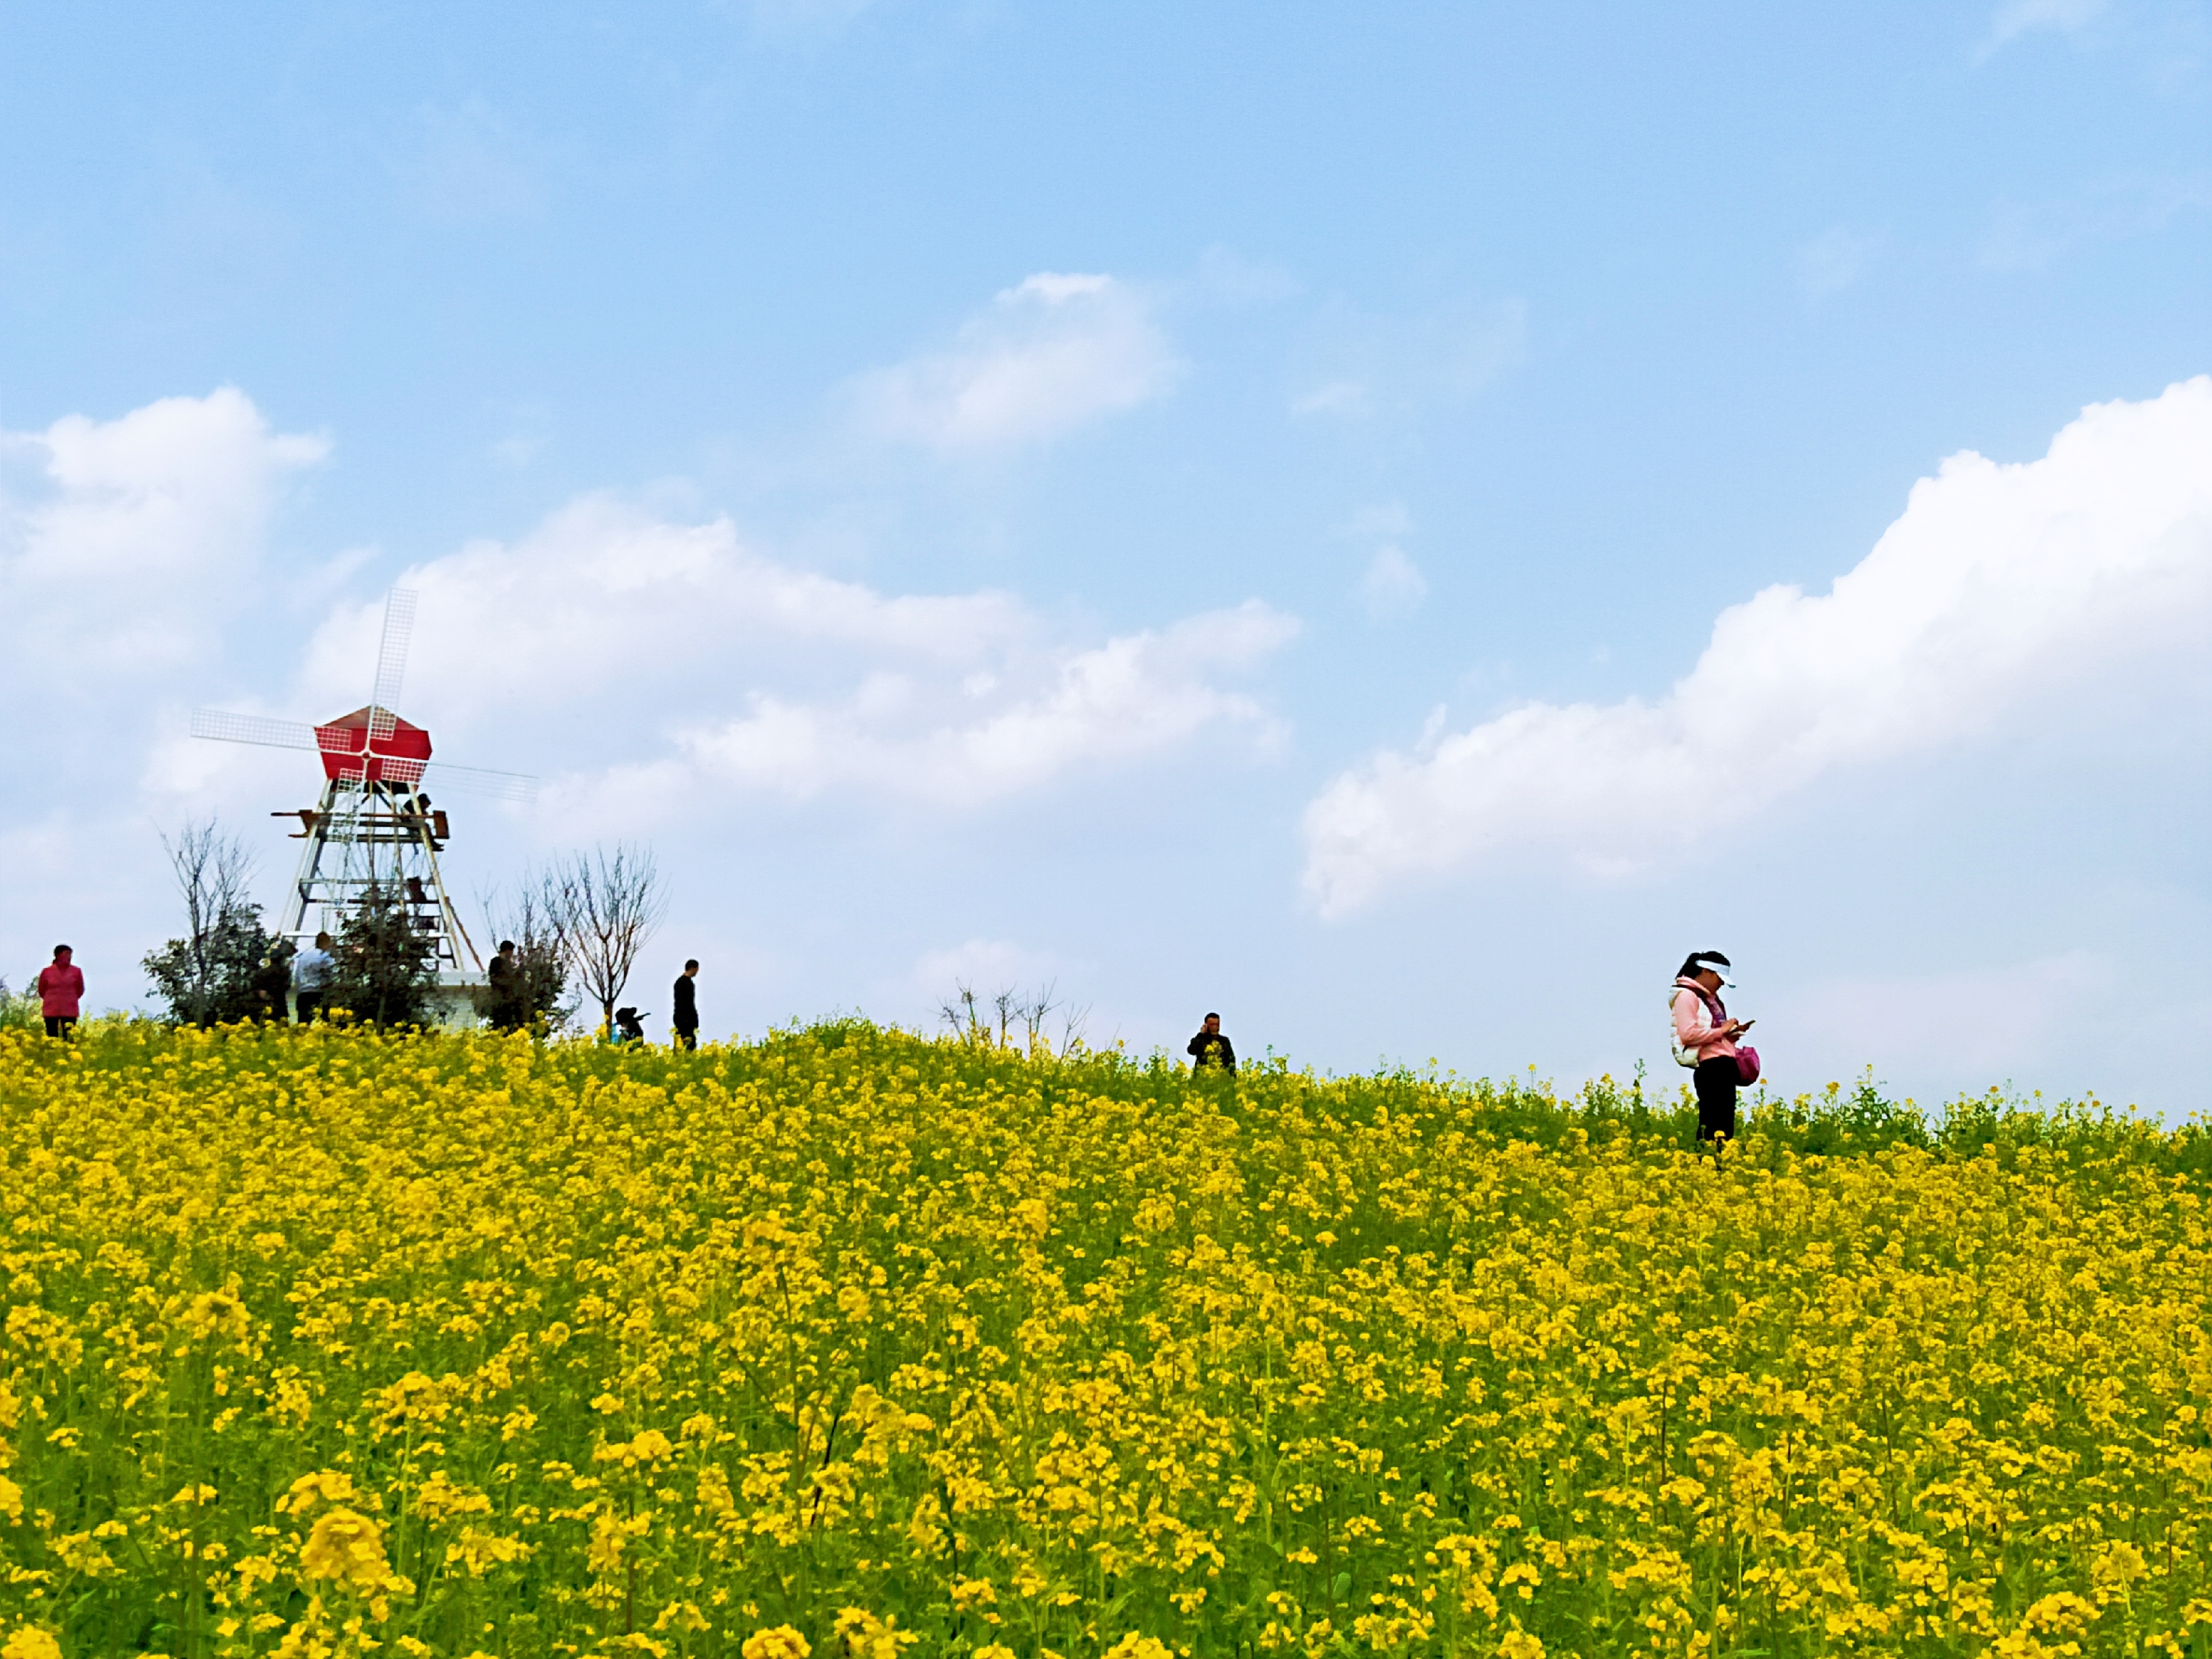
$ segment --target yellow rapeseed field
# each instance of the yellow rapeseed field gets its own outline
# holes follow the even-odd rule
[[[1991,1137],[1807,1154],[1806,1112],[1771,1114],[1720,1167],[1695,1157],[1677,1113],[1412,1076],[1333,1081],[1264,1066],[1231,1083],[1115,1058],[1032,1058],[848,1024],[691,1055],[489,1036],[405,1039],[337,1030],[195,1032],[117,1023],[72,1046],[0,1032],[0,1650],[9,1659],[103,1655],[696,1655],[1164,1659],[1166,1654],[2202,1654],[2212,1632],[2212,1349],[2203,1327],[2212,1268],[2197,1140],[2125,1123],[2070,1139],[1993,1115]]]

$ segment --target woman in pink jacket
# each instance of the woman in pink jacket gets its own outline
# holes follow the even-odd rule
[[[1723,1136],[1733,1140],[1736,1132],[1736,1093],[1739,1079],[1737,1036],[1747,1030],[1753,1022],[1729,1018],[1717,993],[1725,982],[1721,970],[1730,967],[1729,957],[1717,951],[1702,951],[1687,958],[1679,972],[1670,998],[1675,1046],[1696,1057],[1693,1085],[1698,1107],[1698,1139],[1705,1143]]]
[[[85,983],[82,970],[73,965],[71,948],[64,945],[56,946],[52,963],[37,975],[36,989],[40,997],[46,1035],[55,1037],[70,1037],[77,1021]]]

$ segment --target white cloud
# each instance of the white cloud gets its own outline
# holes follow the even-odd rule
[[[1257,602],[1094,642],[1069,639],[1010,594],[897,595],[793,568],[750,550],[727,521],[675,524],[608,498],[574,502],[518,544],[477,543],[402,576],[422,597],[403,711],[432,726],[441,757],[492,769],[556,765],[555,801],[613,830],[640,827],[680,811],[702,787],[758,793],[798,801],[833,792],[956,808],[997,800],[1079,771],[1141,762],[1210,731],[1239,731],[1263,747],[1276,726],[1258,700],[1231,685],[1295,635],[1296,620]],[[319,717],[362,701],[373,666],[380,601],[342,605],[311,641],[295,696],[299,713]],[[517,759],[517,743],[549,759]]]
[[[322,459],[329,445],[319,436],[276,434],[243,392],[223,387],[203,398],[170,397],[106,422],[70,415],[40,433],[0,434],[17,486],[0,496],[0,639],[13,665],[39,674],[60,665],[75,674],[131,681],[207,654],[223,622],[240,608],[240,591],[263,556],[267,523],[289,475]]]
[[[1359,594],[1370,616],[1379,620],[1404,616],[1419,608],[1428,592],[1428,584],[1415,564],[1394,544],[1377,549],[1359,582]]]
[[[2080,699],[2200,660],[2212,621],[2212,378],[2198,377],[2147,402],[2094,404],[2057,435],[2042,460],[2003,465],[1966,452],[1913,488],[1905,510],[1863,561],[1821,596],[1776,586],[1723,612],[1697,666],[1658,702],[1522,706],[1455,735],[1437,734],[1411,754],[1386,752],[1334,781],[1307,809],[1305,889],[1327,914],[1347,911],[1392,884],[1534,849],[1565,854],[1596,870],[1634,868],[1700,828],[1747,815],[1826,773],[1971,740],[2011,722],[2032,727],[2057,698]]]
[[[1296,635],[1296,621],[1255,600],[1238,608],[1188,617],[1161,630],[1118,636],[1094,647],[1060,653],[987,714],[949,705],[948,689],[969,703],[979,699],[973,677],[951,687],[886,671],[871,674],[840,700],[807,703],[757,693],[749,714],[714,727],[687,733],[683,744],[707,774],[800,800],[842,784],[953,807],[980,804],[1036,787],[1072,770],[1130,761],[1181,744],[1210,726],[1244,727],[1267,743],[1276,726],[1253,697],[1222,689],[1216,676],[1250,667]]]
[[[988,309],[965,323],[951,348],[861,376],[851,388],[860,421],[870,431],[950,454],[978,454],[1045,442],[1099,417],[1130,410],[1166,392],[1179,369],[1142,294],[1109,276],[1040,273],[996,295]]]

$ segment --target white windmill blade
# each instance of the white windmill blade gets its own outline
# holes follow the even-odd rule
[[[307,723],[207,709],[195,710],[191,719],[191,735],[196,738],[313,751],[321,746],[315,726]]]
[[[427,791],[454,792],[530,804],[536,800],[539,781],[533,775],[461,766],[434,761],[425,765],[421,787]]]
[[[392,711],[404,679],[408,648],[416,617],[418,597],[416,591],[397,587],[388,592],[370,708],[370,732],[374,741],[390,738],[397,719]]]

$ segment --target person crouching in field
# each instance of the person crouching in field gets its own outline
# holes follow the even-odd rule
[[[1698,1137],[1701,1143],[1736,1137],[1736,1093],[1740,1079],[1737,1038],[1753,1023],[1729,1018],[1717,993],[1725,982],[1719,970],[1730,965],[1727,956],[1707,951],[1687,957],[1677,975],[1670,997],[1675,1050],[1686,1064],[1694,1061],[1693,1085],[1698,1108]]]

